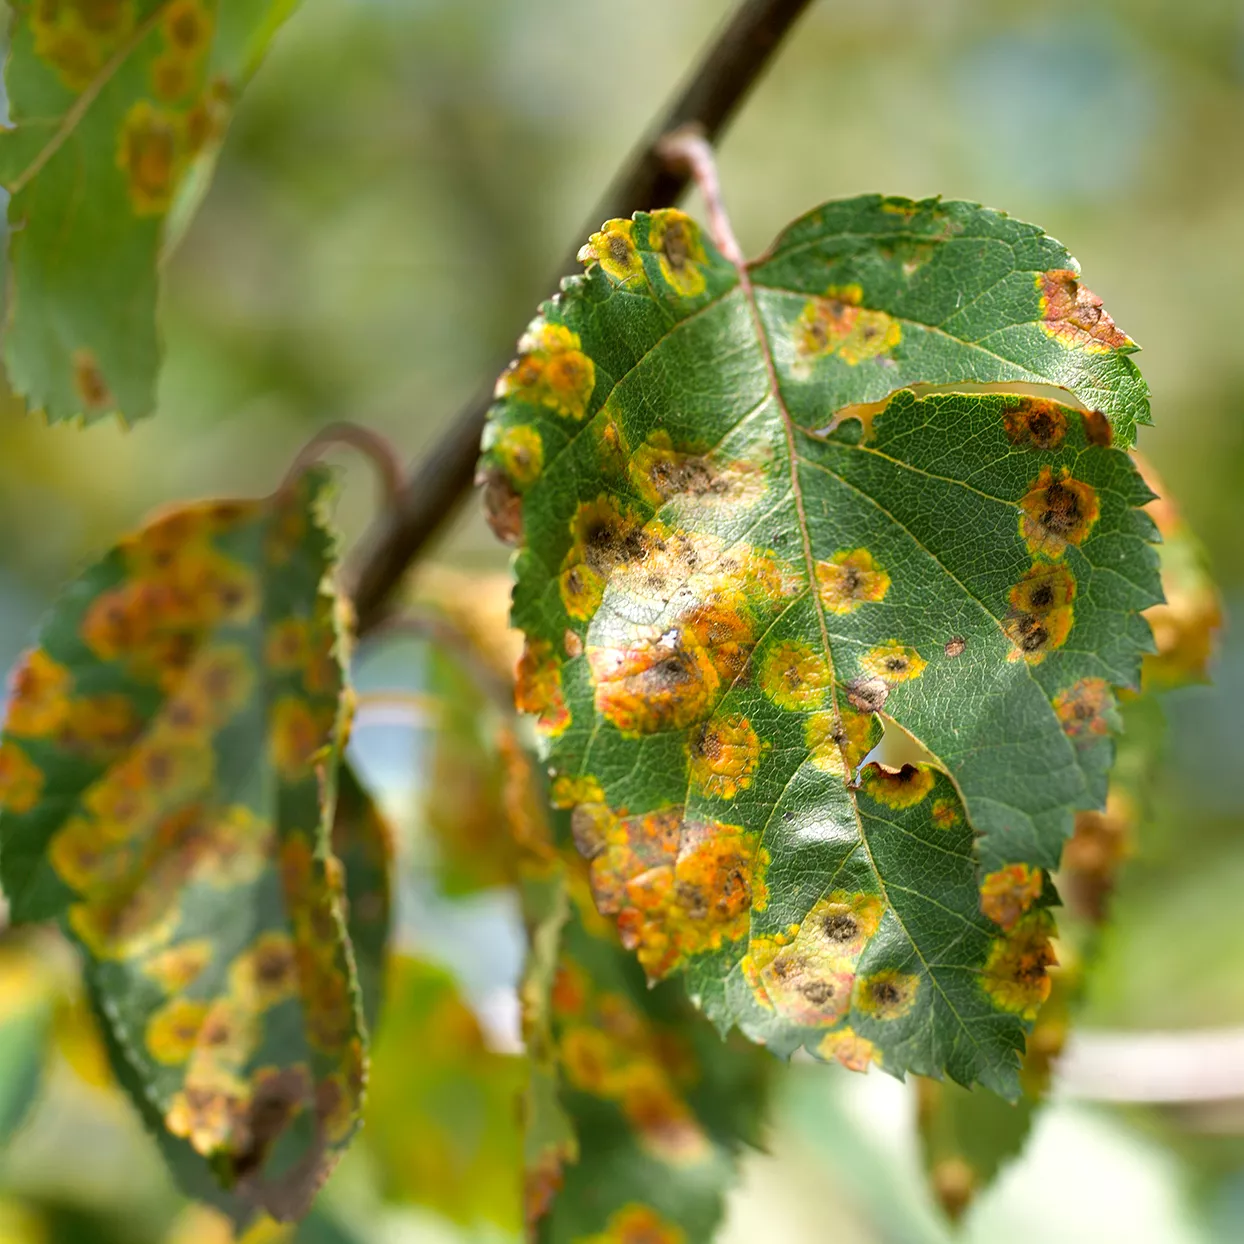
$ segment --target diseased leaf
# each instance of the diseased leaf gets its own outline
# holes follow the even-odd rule
[[[527,633],[516,697],[545,737],[556,802],[574,810],[575,842],[590,861],[594,896],[654,980],[682,971],[693,997],[724,1031],[734,1024],[781,1055],[802,1045],[854,1067],[874,1062],[1017,1094],[1017,1052],[1048,988],[1051,889],[1046,885],[1077,810],[1103,802],[1116,686],[1135,686],[1151,637],[1140,612],[1159,598],[1148,489],[1120,450],[1147,415],[1145,390],[1126,354],[1134,348],[1077,280],[1067,252],[1032,227],[971,205],[870,198],[822,207],[788,229],[768,257],[742,269],[727,262],[687,215],[671,210],[608,223],[583,250],[587,275],[569,280],[520,342],[520,356],[499,380],[481,468],[486,506],[500,537],[520,542],[513,619]],[[947,393],[919,398],[900,384],[1060,383],[1094,412],[1028,395]],[[893,772],[867,762],[886,721],[911,733],[935,760]]]
[[[356,1127],[364,1073],[363,1031],[357,981],[340,904],[341,869],[328,843],[344,702],[335,599],[324,587],[334,549],[320,516],[327,476],[316,469],[265,500],[207,503],[170,510],[118,544],[71,587],[44,624],[39,645],[18,664],[0,749],[0,873],[16,922],[59,917],[85,956],[88,983],[108,1032],[114,1068],[150,1123],[171,1133],[164,1146],[200,1177],[205,1162],[233,1201],[285,1218],[301,1216]]]
[[[11,127],[0,135],[0,179],[10,194],[10,277],[5,359],[13,389],[54,421],[82,415],[89,421],[115,411],[132,421],[153,410],[160,349],[156,328],[157,268],[171,211],[182,227],[206,187],[234,102],[295,0],[19,0],[15,8],[6,78]]]

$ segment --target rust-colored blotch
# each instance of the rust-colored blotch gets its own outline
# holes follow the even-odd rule
[[[822,771],[833,774],[845,780],[881,737],[881,728],[872,715],[843,707],[836,713],[827,709],[810,714],[805,722],[805,741],[809,750],[809,762]]]
[[[893,639],[868,651],[860,660],[861,667],[868,675],[882,679],[888,684],[897,684],[919,677],[927,665],[915,649]]]
[[[1045,466],[1020,502],[1019,531],[1031,553],[1053,559],[1060,558],[1068,545],[1081,545],[1100,515],[1100,507],[1096,490],[1088,484],[1073,478],[1066,468],[1060,468],[1057,477],[1049,466]]]
[[[548,641],[527,638],[516,672],[515,705],[521,711],[536,715],[538,728],[547,735],[554,736],[564,731],[570,724],[571,716],[563,695],[559,663],[552,646]]]
[[[834,355],[851,366],[890,352],[902,339],[902,325],[886,312],[861,307],[862,288],[858,285],[831,288],[824,297],[814,297],[806,303],[795,325],[795,346],[797,359],[804,361],[804,368],[811,360]]]
[[[903,809],[912,807],[924,800],[933,789],[935,783],[934,772],[926,765],[905,764],[897,771],[888,770],[875,763],[867,767],[862,776],[862,786],[866,794],[876,802],[895,809]]]
[[[713,797],[729,799],[750,785],[760,760],[761,744],[748,719],[740,714],[713,719],[692,731],[688,744],[690,782],[696,790]]]
[[[650,734],[669,729],[681,729],[706,718],[711,711],[721,680],[709,654],[686,629],[674,628],[655,637],[646,638],[627,648],[587,648],[587,656],[595,685],[595,709],[626,735]]]
[[[914,1006],[919,988],[919,979],[914,975],[886,969],[857,980],[855,995],[855,1006],[862,1013],[875,1020],[894,1020],[906,1015]]]
[[[703,293],[706,287],[704,268],[706,257],[698,225],[687,213],[671,208],[654,211],[649,220],[648,244],[657,254],[661,273],[666,282],[682,297],[694,297]]]
[[[1070,571],[1060,563],[1037,561],[1011,590],[1008,596],[1010,609],[1003,621],[1003,630],[1016,648],[1013,657],[1021,657],[1033,664],[1040,662],[1047,653],[1065,643],[1074,623],[1073,601],[1076,593],[1076,582]]]
[[[580,337],[568,328],[538,319],[519,342],[519,356],[503,373],[496,385],[496,396],[500,398],[513,397],[551,410],[563,417],[578,421],[584,419],[595,385],[595,367],[591,358],[582,351]]]
[[[870,551],[862,548],[838,551],[829,560],[817,562],[815,569],[820,602],[825,610],[836,615],[848,614],[866,603],[880,601],[885,598],[891,583],[889,574],[878,565]]]
[[[1038,908],[1025,914],[1011,930],[993,942],[982,976],[983,987],[994,1003],[1003,1010],[1033,1019],[1051,991],[1048,970],[1056,961],[1051,944],[1054,927],[1052,918],[1046,909]]]
[[[1118,329],[1099,298],[1080,282],[1075,270],[1055,269],[1036,275],[1035,282],[1040,299],[1041,330],[1067,348],[1083,350],[1090,353],[1105,353],[1115,350],[1127,350],[1134,346],[1132,340]]]
[[[1087,735],[1101,736],[1110,732],[1106,715],[1112,706],[1113,700],[1108,683],[1104,679],[1091,677],[1077,681],[1072,687],[1058,693],[1053,699],[1053,707],[1065,733],[1072,738]]]
[[[600,231],[590,235],[588,242],[579,250],[577,257],[580,262],[586,264],[596,262],[606,274],[619,284],[643,283],[645,278],[642,260],[634,241],[634,221],[627,219],[612,219],[605,222]]]
[[[986,875],[980,886],[980,902],[982,913],[1005,930],[1011,930],[1041,895],[1045,878],[1041,869],[1032,867],[1024,862],[1005,866]]]
[[[796,640],[784,640],[773,644],[768,648],[759,664],[757,682],[761,689],[778,707],[793,711],[800,711],[820,707],[832,680],[827,661],[805,642]]]
[[[1019,448],[1050,451],[1058,448],[1064,440],[1068,427],[1067,409],[1053,400],[1031,397],[1012,398],[1013,403],[1003,410],[1003,424],[1008,440]]]
[[[835,1059],[846,1069],[862,1073],[867,1071],[871,1063],[881,1061],[873,1043],[855,1033],[849,1025],[826,1034],[816,1047],[816,1054],[824,1060]]]

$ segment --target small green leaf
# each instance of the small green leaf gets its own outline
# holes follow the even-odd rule
[[[242,1202],[282,1219],[301,1216],[356,1127],[365,1068],[358,985],[340,906],[340,872],[328,842],[344,703],[335,600],[324,588],[334,549],[320,516],[327,476],[316,469],[265,500],[207,503],[167,511],[115,547],[71,587],[44,623],[39,646],[23,659],[15,675],[0,755],[0,874],[17,922],[59,917],[86,957],[88,982],[112,1044],[114,1066],[150,1122],[156,1118]]]
[[[482,458],[486,508],[500,537],[519,544],[513,618],[527,635],[516,695],[544,736],[557,805],[573,809],[575,842],[590,861],[593,893],[653,980],[683,972],[692,996],[724,1031],[734,1024],[781,1055],[803,1046],[844,1063],[977,1081],[1013,1097],[1023,1037],[1048,989],[1052,892],[1047,883],[1077,810],[1102,804],[1117,686],[1135,686],[1152,637],[1140,613],[1159,598],[1148,489],[1121,450],[1148,415],[1145,389],[1127,355],[1135,348],[1077,279],[1073,259],[1036,229],[970,204],[866,198],[824,206],[789,228],[763,260],[734,267],[684,213],[669,210],[606,224],[579,256],[591,266],[543,308],[499,382]],[[1091,411],[1026,394],[916,393],[900,386],[1021,382],[1064,386]],[[870,761],[884,726],[911,734],[931,758],[893,773]]]
[[[115,411],[132,421],[153,410],[160,349],[156,328],[157,272],[170,211],[179,232],[206,187],[235,99],[261,58],[269,39],[294,6],[287,0],[104,0],[24,0],[16,5],[6,76],[11,125],[0,137],[0,179],[10,194],[10,278],[5,360],[14,389],[53,421],[83,416],[89,421]]]

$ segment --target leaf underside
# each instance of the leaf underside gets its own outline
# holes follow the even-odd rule
[[[293,6],[286,0],[64,0],[51,4],[28,0],[16,5],[5,77],[11,124],[0,136],[0,182],[10,191],[9,282],[5,361],[13,389],[54,422],[82,415],[88,422],[115,412],[132,421],[152,413],[160,351],[156,326],[157,268],[171,211],[186,218],[206,185],[235,99],[280,21]]]
[[[167,512],[118,544],[71,587],[48,617],[38,644],[17,667],[0,752],[0,875],[16,923],[59,917],[85,958],[87,978],[120,1078],[161,1140],[178,1180],[195,1192],[215,1182],[235,1218],[261,1209],[278,1218],[300,1217],[356,1128],[363,1085],[365,1033],[355,961],[344,921],[341,866],[330,850],[343,686],[335,605],[323,586],[334,548],[320,515],[327,476],[316,469],[267,500],[196,504]],[[367,1007],[374,1010],[376,966],[389,923],[382,840],[362,790],[347,777],[337,842],[353,869],[351,925],[366,961]]]
[[[1048,986],[1051,889],[1047,882],[1076,810],[1103,801],[1116,686],[1133,686],[1151,635],[1139,612],[1158,598],[1152,522],[1139,508],[1152,497],[1121,449],[1148,415],[1145,388],[1127,355],[1135,348],[1077,279],[1074,259],[1034,228],[969,204],[867,198],[824,206],[791,226],[764,259],[736,270],[684,214],[670,210],[607,223],[580,254],[591,266],[541,310],[500,382],[484,444],[485,507],[499,536],[519,544],[513,619],[527,634],[517,697],[544,735],[557,805],[571,809],[575,843],[589,860],[595,898],[654,980],[681,971],[693,998],[724,1031],[734,1024],[781,1055],[803,1046],[852,1066],[919,1071],[1016,1095],[1016,1052]],[[866,762],[886,722],[910,732],[933,759],[894,773]],[[1058,384],[1090,409],[1005,392],[917,396],[902,385]]]

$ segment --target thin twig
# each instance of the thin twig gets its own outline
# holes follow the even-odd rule
[[[674,204],[688,185],[687,172],[671,168],[656,149],[661,135],[694,124],[708,143],[718,136],[810,0],[743,0],[733,17],[707,49],[688,84],[630,158],[584,228],[547,288],[553,290],[562,276],[577,269],[576,254],[579,244],[605,220]],[[387,600],[412,561],[472,486],[481,435],[492,397],[491,381],[459,414],[432,450],[414,468],[391,511],[382,517],[364,539],[352,569],[349,583],[362,633],[375,626],[387,607]],[[499,374],[507,359],[501,358],[490,374]]]
[[[386,437],[362,425],[343,421],[326,425],[301,447],[288,469],[282,488],[288,487],[305,469],[321,459],[326,450],[340,446],[348,446],[366,457],[374,469],[381,488],[381,499],[385,512],[397,505],[403,488],[403,468],[395,447]]]

